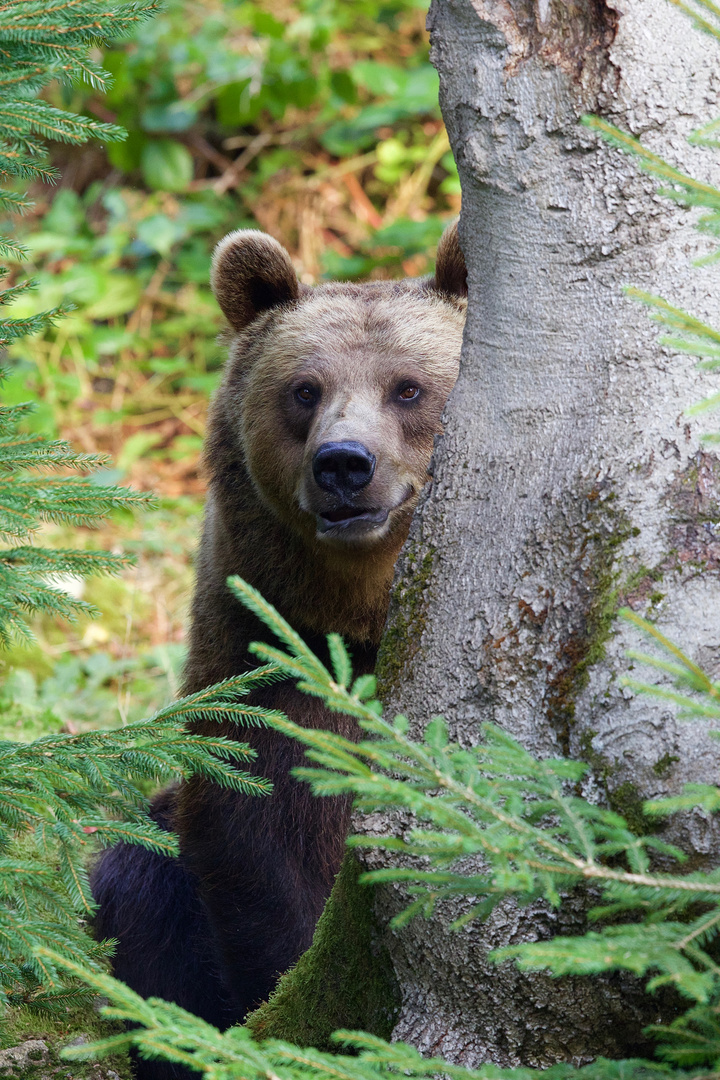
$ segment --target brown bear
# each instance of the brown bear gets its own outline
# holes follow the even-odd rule
[[[210,412],[206,452],[209,492],[198,563],[184,692],[191,693],[254,666],[247,645],[268,631],[229,593],[227,577],[238,574],[257,588],[323,657],[327,632],[341,633],[351,648],[356,674],[372,671],[386,615],[394,565],[426,478],[434,438],[441,430],[441,413],[457,376],[466,305],[466,270],[454,225],[441,238],[434,277],[396,282],[299,284],[288,254],[273,238],[256,231],[231,232],[214,251],[212,289],[230,325],[228,364]],[[345,800],[315,798],[288,774],[303,758],[301,746],[270,729],[240,729],[229,723],[223,733],[251,742],[257,754],[254,771],[273,780],[272,796],[251,798],[226,791],[198,776],[160,795],[152,805],[156,821],[180,834],[181,858],[170,859],[124,844],[103,855],[93,874],[98,934],[118,939],[114,972],[138,992],[174,1001],[224,1029],[268,996],[280,974],[306,949],[342,858],[349,809]],[[281,710],[306,726],[333,728],[352,735],[352,724],[284,681],[258,690],[252,702]],[[140,1075],[148,1077],[181,1075],[158,1063],[139,1063]],[[218,725],[211,722],[197,730],[218,734]]]

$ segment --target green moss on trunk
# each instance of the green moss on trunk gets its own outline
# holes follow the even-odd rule
[[[271,998],[247,1018],[246,1025],[256,1039],[278,1038],[306,1047],[310,1046],[327,1051],[338,1051],[338,1045],[330,1041],[331,1032],[341,1028],[362,1029],[386,1039],[390,1036],[399,1008],[399,990],[388,954],[378,937],[373,909],[373,889],[359,884],[360,865],[352,854],[347,854],[316,929],[312,945],[293,968],[283,976]]]
[[[434,566],[436,548],[430,545],[421,557],[414,543],[406,551],[402,579],[394,588],[391,600],[389,619],[380,647],[375,671],[378,681],[378,695],[384,700],[391,696],[392,691],[398,688],[405,673],[419,650],[425,625],[429,596],[427,592]]]
[[[603,660],[621,596],[619,559],[622,547],[628,539],[639,534],[625,513],[618,508],[614,492],[606,481],[595,486],[584,496],[582,520],[578,527],[581,542],[578,548],[573,576],[577,607],[575,617],[556,645],[556,663],[548,684],[546,699],[546,714],[556,731],[563,754],[569,757],[571,731],[574,724],[577,699],[588,683],[592,667]]]

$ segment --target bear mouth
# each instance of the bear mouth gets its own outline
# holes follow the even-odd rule
[[[371,529],[383,524],[388,519],[389,509],[366,508],[344,505],[317,515],[318,525],[318,531],[322,533],[345,530],[351,528],[362,530]]]

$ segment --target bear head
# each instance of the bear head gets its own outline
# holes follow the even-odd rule
[[[282,522],[313,545],[363,551],[402,544],[419,494],[426,483],[435,434],[440,433],[443,408],[457,377],[465,318],[467,289],[465,265],[454,224],[444,233],[438,248],[436,272],[433,277],[396,282],[326,283],[312,288],[299,283],[287,251],[272,237],[254,230],[235,231],[223,239],[213,253],[212,287],[231,328],[230,355],[221,394],[226,424],[259,497]]]

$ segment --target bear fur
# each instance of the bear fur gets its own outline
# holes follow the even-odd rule
[[[422,489],[445,402],[457,376],[466,308],[466,270],[454,225],[440,240],[435,277],[363,284],[328,283],[311,288],[299,283],[287,252],[271,237],[255,231],[233,232],[218,245],[213,259],[212,286],[229,326],[229,360],[209,415],[206,451],[209,491],[199,555],[184,693],[193,692],[255,666],[247,646],[268,632],[228,591],[226,578],[239,574],[258,589],[323,658],[327,632],[341,633],[352,651],[355,675],[372,671],[386,616],[394,565]],[[114,973],[141,994],[165,997],[224,1029],[266,998],[278,978],[306,950],[342,859],[349,809],[346,800],[314,797],[288,774],[304,760],[301,746],[274,731],[225,725],[222,733],[250,742],[257,754],[254,771],[273,780],[270,797],[248,797],[221,789],[199,776],[158,795],[151,809],[158,823],[179,833],[182,856],[175,861],[134,846],[121,845],[102,855],[93,873],[98,935],[118,939]],[[354,738],[353,724],[284,681],[257,690],[251,702],[280,710],[306,726],[331,728]],[[139,1076],[155,1079],[182,1075],[171,1066],[139,1062]],[[219,725],[210,721],[196,729],[216,736]]]

